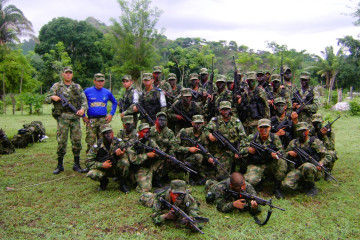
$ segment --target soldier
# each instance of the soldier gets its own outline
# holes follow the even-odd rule
[[[270,115],[275,117],[276,113],[274,106],[274,100],[279,97],[281,97],[285,99],[287,107],[287,113],[290,113],[291,111],[291,107],[292,107],[290,95],[286,88],[282,87],[281,88],[280,76],[277,74],[273,74],[271,78],[273,79],[271,81],[272,91],[270,87],[269,86],[269,90],[271,93],[273,98],[271,101],[269,98],[268,102],[270,107]]]
[[[135,140],[136,139],[136,135],[137,133],[135,127],[134,120],[132,115],[127,115],[129,116],[124,116],[122,120],[123,124],[123,129],[120,129],[119,133],[118,133],[117,137],[121,139],[126,143],[129,143]]]
[[[287,106],[286,101],[285,99],[281,97],[277,97],[274,102],[274,110],[275,108],[276,115],[271,118],[271,132],[277,135],[280,139],[283,147],[285,150],[291,140],[293,139],[295,135],[294,131],[294,124],[297,124],[297,113],[295,112],[292,113],[290,118],[287,116],[290,114],[286,114]],[[295,121],[296,118],[296,122],[292,122],[293,116]]]
[[[201,176],[190,173],[189,179],[190,185],[200,185],[204,184],[206,179],[215,178],[216,174],[215,171],[215,167],[208,160],[208,156],[201,153],[199,148],[193,145],[187,140],[182,138],[187,137],[201,144],[207,149],[209,142],[203,129],[205,124],[203,115],[194,115],[192,119],[193,121],[193,127],[185,128],[181,129],[177,135],[175,139],[176,147],[175,151],[179,154],[184,161],[188,163],[195,169],[199,170],[203,176]],[[205,176],[206,178],[202,177]]]
[[[314,90],[314,88],[309,86],[310,78],[310,73],[306,72],[302,72],[300,76],[301,88],[301,89],[296,91],[296,92],[302,99],[306,104],[306,105],[301,112],[300,112],[298,117],[300,122],[306,122],[310,123],[312,115],[316,113],[319,108],[320,104],[318,93]],[[301,106],[298,102],[294,101],[292,106],[294,110],[295,110]]]
[[[129,75],[124,75],[122,79],[122,83],[124,88],[125,88],[125,93],[122,99],[120,98],[118,102],[121,120],[122,118],[123,120],[124,116],[133,116],[133,121],[135,130],[137,126],[138,116],[136,112],[134,112],[133,108],[135,104],[139,103],[139,95],[138,90],[134,87],[132,77]]]
[[[153,167],[156,160],[157,155],[153,152],[147,152],[143,145],[139,143],[135,143],[133,146],[127,149],[129,156],[130,162],[136,167],[135,172],[136,170],[135,176],[137,184],[137,191],[142,192],[147,192],[151,191],[152,187],[153,171]],[[150,125],[147,123],[141,123],[139,126],[138,137],[138,141],[145,145],[147,145],[155,148],[159,148],[155,141],[150,138]]]
[[[99,139],[96,144],[93,145],[87,155],[86,163],[86,167],[90,169],[86,176],[92,178],[92,180],[101,182],[98,191],[102,191],[106,190],[109,181],[108,177],[115,177],[119,182],[119,189],[126,193],[131,191],[125,182],[127,177],[130,164],[128,158],[126,154],[125,143],[121,139],[113,137],[114,133],[110,125],[109,124],[105,124],[100,127],[102,138]]]
[[[176,74],[172,73],[171,72],[168,76],[168,81],[171,87],[171,91],[165,93],[167,98],[167,102],[170,102],[168,103],[173,104],[175,100],[175,98],[181,94],[181,92],[182,86],[177,84],[177,79]]]
[[[64,170],[63,163],[63,158],[66,153],[66,148],[68,136],[68,132],[70,131],[70,138],[72,145],[72,150],[74,157],[74,161],[73,170],[79,172],[83,172],[80,166],[81,137],[80,117],[83,116],[88,107],[86,97],[80,85],[73,82],[72,80],[73,76],[73,72],[71,67],[65,67],[62,75],[64,80],[54,84],[51,88],[45,100],[49,103],[52,101],[54,105],[53,115],[57,120],[57,133],[58,149],[57,147],[58,163],[57,167],[52,174],[58,174]],[[60,97],[57,96],[57,92],[63,94],[75,108],[79,110],[75,113],[68,107],[62,107]]]
[[[211,82],[210,84],[208,77],[209,77],[208,69],[206,68],[201,68],[200,71],[199,76],[200,74],[200,86],[206,90],[208,93],[210,86]]]
[[[0,154],[10,154],[15,152],[15,148],[14,146],[8,138],[3,130],[4,129],[0,129]]]
[[[154,86],[155,88],[159,88],[165,92],[171,92],[171,87],[169,83],[164,80],[161,80],[162,73],[161,66],[154,66],[153,68],[153,72]]]
[[[206,192],[207,190],[206,202],[209,203],[215,202],[217,210],[224,213],[232,212],[233,210],[237,209],[241,212],[249,211],[253,215],[257,215],[262,211],[255,200],[250,200],[240,199],[236,197],[228,192],[229,190],[240,193],[242,190],[252,195],[256,196],[256,192],[252,186],[247,182],[246,182],[244,177],[241,173],[233,172],[230,177],[220,182],[209,180],[206,183]]]
[[[260,70],[258,71],[257,71],[256,75],[256,79],[258,83],[258,86],[264,89],[264,88],[268,87],[268,83],[265,81],[266,79],[264,72],[265,71]]]
[[[199,85],[199,78],[197,73],[191,73],[189,77],[190,86],[192,97],[193,100],[198,103],[204,104],[207,97],[207,92],[204,88]]]
[[[234,87],[234,79],[232,78],[228,78],[226,81],[226,86],[229,91],[233,91]]]
[[[90,149],[96,142],[101,137],[100,128],[102,125],[110,123],[116,111],[117,102],[113,95],[109,90],[104,88],[105,80],[105,76],[99,72],[94,75],[94,86],[89,88],[84,91],[88,102],[87,118],[85,115],[83,118],[83,120],[86,125],[86,138],[87,148],[86,153],[88,153]],[[107,114],[107,105],[108,101],[112,101],[112,108],[110,114]]]
[[[332,160],[327,166],[326,166],[330,173],[332,169],[335,161],[338,159],[337,156],[335,149],[335,137],[334,133],[332,129],[328,129],[325,127],[323,127],[323,118],[321,114],[314,114],[312,117],[312,123],[313,127],[312,132],[310,129],[310,136],[313,136],[317,138],[322,141],[329,155],[331,156]],[[328,175],[326,175],[324,180],[329,180]]]
[[[262,152],[250,146],[248,149],[249,155],[248,156],[249,163],[246,174],[244,176],[247,182],[248,182],[255,187],[260,184],[263,180],[266,174],[271,176],[275,179],[273,191],[277,199],[284,198],[284,197],[280,189],[281,182],[285,177],[287,170],[287,165],[286,161],[280,158],[276,153],[267,151]],[[269,119],[260,119],[258,122],[258,131],[253,135],[249,135],[249,141],[252,141],[258,143],[267,148],[269,148],[282,154],[283,150],[280,138],[276,134],[270,133],[271,125]]]
[[[159,225],[169,220],[176,220],[187,225],[186,219],[183,219],[181,215],[163,203],[160,199],[164,199],[171,204],[179,208],[186,213],[189,217],[193,218],[198,217],[199,209],[197,202],[194,197],[190,193],[190,191],[186,189],[186,185],[185,181],[181,180],[172,180],[170,184],[170,188],[168,190],[157,193],[156,194],[146,193],[143,194],[140,200],[144,205],[149,206],[153,208],[153,212],[152,219],[155,225]],[[196,224],[199,229],[203,228],[200,224]]]
[[[166,100],[164,92],[160,88],[154,87],[153,82],[155,81],[154,80],[151,73],[144,73],[143,76],[143,83],[145,87],[145,88],[140,97],[139,102],[144,110],[145,110],[152,120],[156,119],[156,114],[161,111],[162,112],[166,112]],[[144,116],[140,116],[141,119],[143,123],[146,122],[146,118]],[[135,112],[139,112],[138,108],[134,105],[133,110]]]
[[[214,152],[214,155],[219,161],[223,166],[227,172],[231,172],[234,163],[235,166],[234,158],[239,159],[240,157],[227,148],[224,149],[224,146],[220,146],[220,144],[213,134],[214,131],[218,131],[233,144],[235,148],[240,149],[240,153],[244,152],[245,145],[244,141],[246,137],[244,129],[242,124],[240,120],[233,116],[231,110],[231,103],[227,101],[220,102],[220,116],[212,118],[210,122],[206,126],[204,130],[206,135],[211,142],[210,145],[210,152]],[[217,179],[223,179],[227,177],[226,174],[218,172]]]
[[[183,88],[181,91],[181,98],[174,103],[173,105],[169,107],[168,114],[169,119],[175,126],[175,133],[178,133],[182,128],[191,127],[192,123],[190,122],[191,118],[195,115],[202,114],[203,111],[200,103],[198,103],[192,100],[192,96],[191,91],[189,88]]]
[[[256,72],[247,72],[247,80],[248,88],[241,94],[241,98],[238,101],[239,106],[238,107],[238,112],[241,117],[240,119],[243,123],[247,134],[256,133],[257,129],[258,120],[265,118],[270,119],[270,111],[269,106],[267,100],[266,93],[264,89],[258,86],[255,86]]]
[[[166,113],[160,112],[156,114],[156,119],[155,126],[152,126],[150,130],[150,138],[153,139],[162,151],[170,155],[174,156],[175,140],[175,136],[172,130],[167,127],[167,118]],[[154,185],[161,187],[161,182],[168,178],[168,173],[171,169],[171,166],[164,160],[157,160],[153,167],[154,171],[153,179]]]
[[[293,98],[293,94],[296,90],[296,86],[292,85],[292,80],[291,82],[292,74],[291,69],[289,67],[285,66],[284,69],[284,76],[283,74],[284,82],[284,86],[285,88],[289,93],[291,99]]]
[[[226,80],[225,76],[222,75],[218,75],[217,78],[216,83],[217,91],[214,92],[215,104],[215,111],[218,112],[219,112],[219,108],[220,102],[225,101],[233,102],[232,101],[232,92],[226,88]],[[234,109],[233,107],[232,112],[235,113],[235,108]]]
[[[270,85],[271,83],[272,77],[270,71],[265,71],[265,75],[264,78],[266,79],[264,79],[267,85]]]
[[[327,152],[325,148],[320,140],[313,137],[309,137],[309,130],[307,122],[299,122],[297,129],[299,137],[291,141],[288,146],[286,150],[286,158],[290,157],[297,163],[294,167],[290,165],[290,171],[282,182],[281,185],[283,189],[288,190],[295,190],[300,188],[302,185],[306,191],[308,196],[316,196],[318,192],[315,182],[320,178],[321,172],[320,173],[321,168],[317,167],[306,159],[301,159],[299,155],[294,151],[294,147],[299,147],[315,159],[320,165],[327,166],[331,163],[331,156]]]

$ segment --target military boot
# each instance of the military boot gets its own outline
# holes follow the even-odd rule
[[[130,191],[130,189],[127,185],[125,181],[126,180],[121,180],[119,183],[119,188],[122,192],[127,193],[131,192]]]
[[[281,185],[281,181],[275,181],[274,183],[274,187],[273,191],[275,195],[276,198],[279,199],[283,199],[285,198],[282,192],[280,187]]]
[[[318,190],[316,186],[315,187],[315,183],[310,182],[306,182],[306,189],[307,193],[306,191],[307,196],[312,197],[316,196],[318,194]]]
[[[53,172],[53,174],[59,174],[59,173],[64,171],[63,162],[63,157],[58,157],[58,163],[57,167]]]
[[[103,177],[102,179],[101,177],[100,183],[100,187],[99,185],[98,191],[102,191],[106,190],[107,186],[109,182],[109,179],[107,177]]]
[[[80,157],[78,156],[74,156],[74,161],[73,170],[79,172],[79,173],[83,173],[83,171],[80,165]]]

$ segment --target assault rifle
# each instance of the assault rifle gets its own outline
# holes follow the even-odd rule
[[[281,62],[280,71],[280,75],[281,85],[283,85],[284,74],[283,61],[283,51],[281,54]]]
[[[142,117],[144,117],[149,124],[153,126],[154,124],[155,126],[155,122],[154,121],[147,112],[141,105],[140,103],[137,103],[135,104]]]
[[[267,86],[264,88],[267,94],[267,98],[272,101],[274,101],[275,98],[274,97],[268,86]]]
[[[310,155],[305,151],[299,147],[295,146],[294,149],[294,150],[299,156],[300,161],[305,162],[301,159],[304,159],[315,165],[317,167],[321,167],[321,168],[324,172],[324,173],[337,182],[339,181],[331,175],[324,166],[323,166]]]
[[[183,218],[186,219],[186,223],[190,225],[192,228],[196,230],[202,234],[204,234],[204,232],[199,229],[196,225],[196,223],[203,222],[207,222],[210,220],[207,218],[199,217],[195,217],[193,218],[187,215],[185,212],[175,205],[172,204],[161,197],[158,198],[160,202],[166,205],[166,207],[170,209],[171,210],[173,210]]]
[[[232,97],[233,95],[233,103],[235,104],[237,101],[237,95],[239,91],[239,78],[238,71],[236,65],[235,57],[233,55],[234,69],[234,80],[233,93]],[[241,78],[241,75],[240,76]]]
[[[271,153],[275,153],[277,154],[277,158],[280,158],[285,160],[295,165],[295,162],[294,162],[290,160],[285,158],[284,155],[268,147],[256,142],[252,141],[251,143],[250,141],[250,147],[251,147],[255,148],[257,152],[264,153],[262,152],[268,151],[271,155]]]
[[[217,158],[212,155],[203,145],[198,142],[197,142],[189,137],[184,131],[180,136],[181,140],[186,140],[188,141],[194,146],[200,150],[200,152],[209,158],[212,158],[214,163],[218,166],[228,175],[230,175],[224,168],[220,162],[219,162]]]
[[[102,163],[108,160],[110,160],[110,161],[114,167],[115,164],[116,166],[117,161],[115,153],[116,149],[120,148],[121,150],[122,151],[127,148],[132,146],[133,145],[137,142],[139,141],[137,140],[131,143],[129,143],[122,147],[116,147],[116,148],[112,154],[111,155],[107,155],[99,159],[99,160],[97,161]]]
[[[229,140],[219,132],[217,131],[213,131],[212,134],[224,147],[226,147],[234,153],[238,155],[240,157],[241,157],[241,153],[237,150]]]
[[[67,107],[71,109],[74,113],[77,113],[78,110],[72,105],[69,101],[62,93],[58,91],[57,93],[56,91],[56,95],[60,98],[62,107]]]
[[[210,77],[209,86],[208,95],[210,95],[214,98],[212,100],[210,99],[207,100],[209,115],[209,121],[214,115],[215,117],[216,112],[215,105],[215,99],[213,95],[213,85],[214,79],[213,62],[214,58],[212,56],[212,67]]]
[[[192,119],[187,115],[186,114],[184,111],[182,111],[175,106],[175,103],[174,103],[169,107],[173,109],[174,109],[175,113],[181,116],[184,120],[190,124],[192,123]]]
[[[190,88],[191,93],[193,98],[196,99],[199,97],[200,93]]]
[[[117,103],[117,104],[119,108],[119,112],[122,113],[124,110],[124,104],[122,99],[120,97]]]
[[[192,169],[183,162],[177,159],[173,156],[168,154],[157,148],[152,147],[145,144],[139,141],[137,142],[144,147],[147,150],[157,154],[158,155],[166,159],[168,159],[172,161],[175,164],[186,171],[190,173],[198,174],[199,173]]]
[[[272,208],[276,208],[282,211],[285,211],[285,209],[278,207],[274,205],[272,205],[272,200],[266,200],[246,192],[245,191],[237,192],[230,190],[226,190],[226,191],[234,196],[239,198],[242,199],[251,200],[255,200],[258,204],[263,206],[267,205],[271,207]]]
[[[340,118],[340,114],[335,120],[330,123],[328,120],[328,123],[323,127],[327,129],[328,133],[332,132],[331,131],[331,128],[332,124]]]

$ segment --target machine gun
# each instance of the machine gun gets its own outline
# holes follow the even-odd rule
[[[102,163],[108,160],[110,160],[110,162],[111,162],[113,166],[117,164],[117,158],[115,154],[116,149],[120,148],[121,150],[122,151],[127,148],[132,146],[133,145],[139,141],[137,140],[131,143],[129,143],[124,146],[120,147],[121,146],[116,147],[114,151],[111,155],[107,155],[99,159],[99,160],[97,161]]]
[[[299,155],[299,159],[303,162],[304,162],[303,158],[304,159],[307,161],[311,161],[309,162],[313,164],[317,167],[320,167],[324,172],[324,173],[337,182],[339,181],[331,175],[323,165],[322,165],[317,161],[310,155],[305,151],[299,147],[295,146],[294,149],[295,152]]]
[[[266,151],[267,151],[271,154],[272,153],[276,153],[277,157],[285,160],[295,165],[295,162],[294,162],[290,160],[285,158],[284,155],[268,147],[254,141],[250,142],[250,147],[253,147],[261,156],[261,152],[262,153]]]
[[[190,225],[192,228],[196,230],[202,234],[204,234],[204,232],[199,229],[196,225],[196,223],[203,222],[208,222],[209,220],[208,218],[196,217],[193,218],[189,216],[182,210],[178,207],[165,200],[164,198],[160,197],[159,196],[159,201],[165,205],[165,206],[171,210],[175,210],[173,211],[178,214],[183,218],[186,219],[186,223]]]
[[[212,134],[222,145],[232,151],[232,152],[236,154],[240,157],[241,157],[241,153],[237,150],[229,140],[219,132],[217,131],[213,131]]]
[[[74,113],[77,113],[78,110],[72,105],[69,101],[62,93],[58,91],[57,93],[56,91],[56,95],[60,98],[62,107],[67,107],[71,109]]]
[[[213,96],[213,97],[212,101],[210,98],[207,100],[209,115],[208,121],[213,117],[216,115],[215,102],[215,101],[213,94],[213,89],[214,75],[213,62],[214,58],[212,56],[212,67],[210,77],[209,86],[208,95],[209,95]]]
[[[280,75],[281,85],[283,85],[284,74],[283,61],[283,51],[281,54],[281,62],[280,71]]]
[[[271,91],[267,85],[265,88],[264,88],[267,94],[268,101],[269,100],[274,101],[274,97]]]
[[[184,170],[190,173],[198,174],[199,173],[192,169],[183,162],[177,159],[173,156],[168,154],[157,148],[152,147],[145,144],[140,141],[138,141],[139,144],[143,146],[146,150],[150,151],[166,159],[168,159],[175,164]]]
[[[155,122],[154,121],[147,112],[141,105],[140,103],[137,103],[135,104],[140,113],[143,118],[145,118],[148,123],[153,126],[154,124],[155,126]]]
[[[218,166],[229,176],[230,174],[226,171],[222,165],[218,160],[218,159],[211,154],[204,146],[192,139],[184,132],[180,135],[181,140],[185,140],[189,141],[192,145],[199,149],[201,153],[209,158],[212,158],[214,163]]]
[[[239,76],[238,71],[236,65],[235,57],[233,55],[234,71],[234,80],[233,95],[232,93],[233,99],[233,100],[234,105],[237,101],[237,95],[239,92],[240,84],[239,79],[241,78],[241,74],[239,78]]]
[[[175,113],[179,115],[187,122],[191,125],[192,121],[192,119],[183,111],[182,111],[175,106],[175,103],[174,103],[169,107],[173,109],[174,109]]]
[[[331,127],[335,121],[336,121],[340,118],[340,114],[335,120],[330,123],[328,120],[328,123],[323,127],[326,128],[328,132],[327,131],[328,135],[331,131]]]

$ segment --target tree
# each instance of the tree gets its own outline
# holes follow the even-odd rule
[[[132,0],[131,2],[124,0],[118,0],[122,13],[118,20],[112,19],[113,25],[111,28],[113,33],[116,67],[112,70],[130,74],[135,79],[139,79],[141,71],[151,68],[160,57],[157,50],[154,46],[159,39],[160,33],[155,27],[162,12],[162,11],[157,8],[150,8],[151,0]]]
[[[33,31],[31,22],[25,17],[22,11],[13,5],[9,5],[5,6],[8,0],[0,0],[0,45],[3,45],[7,43],[11,43],[20,42],[19,37],[22,36],[29,36],[33,37]]]

